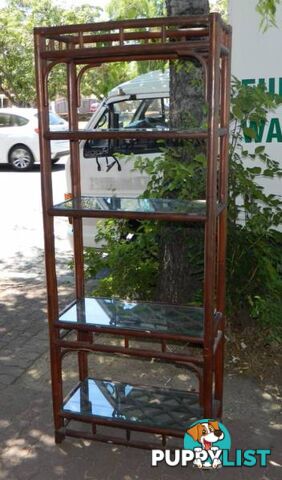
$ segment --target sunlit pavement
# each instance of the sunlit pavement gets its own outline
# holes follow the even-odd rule
[[[1,220],[0,255],[1,334],[0,341],[1,364],[0,371],[0,389],[4,389],[18,379],[47,346],[46,298],[45,287],[44,256],[40,178],[40,171],[38,166],[29,172],[14,172],[7,167],[0,165],[0,190]],[[65,288],[71,288],[72,276],[68,266],[71,252],[67,234],[68,223],[66,219],[58,219],[57,224],[57,234],[56,241],[59,263],[58,273]],[[55,202],[62,200],[65,189],[65,176],[63,160],[53,168]],[[36,341],[36,347],[31,344]]]
[[[225,376],[225,414],[222,422],[229,428],[234,448],[245,449],[272,449],[269,466],[265,468],[225,468],[214,471],[201,471],[192,467],[168,467],[163,464],[157,468],[151,468],[151,452],[78,440],[67,439],[60,445],[54,445],[48,352],[48,330],[46,318],[46,302],[39,169],[26,173],[13,172],[6,168],[0,167],[1,236],[0,241],[0,392],[0,480],[51,480],[55,479],[128,480],[180,479],[269,480],[278,480],[282,479],[281,436],[281,416],[278,402],[269,391],[268,386],[260,389],[253,379],[243,376]],[[58,270],[61,302],[66,304],[73,295],[73,280],[68,265],[71,253],[67,237],[67,219],[57,219],[56,238],[59,262]],[[64,165],[59,165],[53,170],[55,202],[62,200],[65,189]]]
[[[27,258],[36,256],[39,250],[43,250],[43,225],[42,220],[41,197],[40,170],[36,165],[32,171],[24,172],[16,172],[0,164],[0,188],[1,222],[0,255],[0,259],[4,260],[10,257],[15,259],[15,269],[17,253],[24,254]],[[53,166],[53,195],[55,203],[63,201],[66,188],[64,166],[63,159],[57,164]],[[56,246],[59,251],[70,252],[70,246],[67,237],[67,229],[68,221],[64,218],[56,218]]]

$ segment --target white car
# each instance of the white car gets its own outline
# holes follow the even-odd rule
[[[23,171],[31,168],[34,163],[40,162],[38,130],[38,113],[37,109],[31,108],[24,108],[12,107],[10,108],[0,108],[0,141],[1,145],[0,156],[0,163],[9,163],[14,169]],[[64,140],[60,141],[51,141],[51,158],[54,163],[69,152],[69,142]],[[68,124],[65,120],[53,112],[49,112],[49,118],[50,130],[68,130]]]
[[[80,152],[81,186],[82,195],[91,196],[108,197],[112,196],[136,198],[142,194],[146,188],[149,178],[146,173],[134,169],[134,155],[152,159],[161,155],[157,141],[151,140],[141,140],[133,141],[123,140],[113,141],[105,139],[101,140],[82,140],[79,145]],[[163,130],[168,128],[169,106],[169,70],[162,71],[158,70],[143,74],[127,82],[122,83],[109,92],[108,96],[100,105],[87,124],[86,130],[121,129],[150,129]],[[83,242],[85,247],[94,247],[98,245],[95,239],[97,231],[97,220],[92,218],[83,218]],[[71,197],[71,177],[70,158],[66,163],[66,174],[67,186],[66,199]],[[128,159],[119,160],[118,154],[128,155]],[[71,230],[68,236],[72,237]]]

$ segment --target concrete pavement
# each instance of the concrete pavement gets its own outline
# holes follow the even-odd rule
[[[271,385],[259,386],[253,378],[226,373],[225,384],[225,411],[223,420],[230,432],[234,447],[242,449],[272,448],[272,454],[267,468],[225,468],[219,471],[199,471],[191,466],[184,468],[161,465],[157,468],[151,468],[151,452],[81,440],[67,439],[60,445],[54,444],[48,349],[48,327],[46,317],[46,297],[40,210],[39,171],[24,175],[2,172],[0,180],[0,205],[6,205],[7,219],[5,227],[2,222],[0,257],[0,480],[54,480],[59,479],[78,480],[152,480],[160,478],[164,480],[180,479],[239,480],[277,480],[282,478],[281,433],[282,425],[278,400]],[[68,244],[64,239],[66,227],[62,219],[58,219],[58,273],[61,304],[65,305],[73,296],[73,281],[68,266],[70,255]],[[133,363],[129,371],[127,362],[118,368],[129,378],[143,374],[147,367],[139,364],[138,370]],[[57,196],[61,194],[64,172],[58,170],[53,172],[58,186]],[[18,190],[22,188],[17,198],[12,187],[16,183]],[[103,359],[99,359],[99,368],[106,370]],[[75,374],[71,363],[69,373],[70,377]],[[29,177],[32,183],[27,187]],[[181,381],[187,381],[185,375]]]
[[[224,422],[229,429],[233,439],[234,446],[238,448],[272,448],[271,462],[267,468],[225,468],[216,472],[198,471],[191,467],[169,467],[162,464],[157,468],[151,468],[151,457],[149,452],[135,449],[102,444],[81,440],[66,439],[60,446],[54,444],[48,356],[48,330],[46,318],[46,300],[44,280],[43,253],[41,249],[31,258],[8,258],[8,265],[1,259],[2,274],[0,291],[1,307],[0,330],[0,441],[1,447],[0,480],[38,480],[66,478],[70,480],[84,479],[101,480],[134,480],[186,478],[240,480],[277,480],[281,478],[281,419],[279,415],[279,406],[273,396],[264,389],[259,387],[253,379],[239,376],[226,376],[225,387],[225,411]],[[61,254],[61,269],[59,273],[61,297],[66,302],[72,297],[73,287],[66,266],[69,256]],[[13,260],[18,262],[15,272]]]

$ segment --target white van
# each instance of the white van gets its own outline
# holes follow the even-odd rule
[[[85,140],[80,142],[81,187],[83,195],[106,197],[114,196],[121,197],[138,197],[145,191],[149,176],[134,169],[134,155],[138,156],[143,155],[148,159],[160,154],[157,142],[153,140],[104,140]],[[158,70],[141,75],[132,80],[121,84],[109,92],[108,97],[103,101],[95,112],[86,126],[86,130],[105,129],[151,128],[163,130],[168,128],[169,106],[169,70],[162,71]],[[96,224],[97,220],[90,218],[83,220],[83,236],[84,246],[98,246],[95,238],[97,231]],[[275,182],[258,174],[255,180],[265,188],[267,193],[278,194],[274,187],[282,179],[275,178]],[[67,186],[68,192],[71,192],[70,163],[68,159],[66,166]],[[242,222],[244,222],[244,216],[242,212]],[[69,232],[72,238],[71,226]],[[123,154],[121,159],[118,154]],[[124,155],[128,155],[128,161]],[[65,195],[69,199],[69,194]]]
[[[133,169],[134,163],[133,156],[145,155],[147,159],[160,153],[156,140],[112,140],[104,139],[102,140],[85,140],[80,142],[81,187],[82,195],[101,196],[137,197],[144,192],[148,181],[147,175]],[[86,127],[87,130],[104,129],[152,128],[159,130],[168,129],[169,103],[169,70],[162,71],[158,70],[141,75],[130,81],[121,84],[112,90],[91,118]],[[96,219],[83,219],[83,236],[84,246],[98,246],[95,242],[96,231]],[[66,163],[67,185],[68,191],[71,192],[70,161]],[[128,160],[123,156],[131,154]],[[121,153],[123,158],[118,158]]]

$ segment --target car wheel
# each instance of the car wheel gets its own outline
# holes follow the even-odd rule
[[[34,159],[32,154],[28,147],[24,145],[15,145],[11,150],[9,154],[9,162],[14,169],[24,171],[22,170],[27,170],[31,168],[34,162]]]

